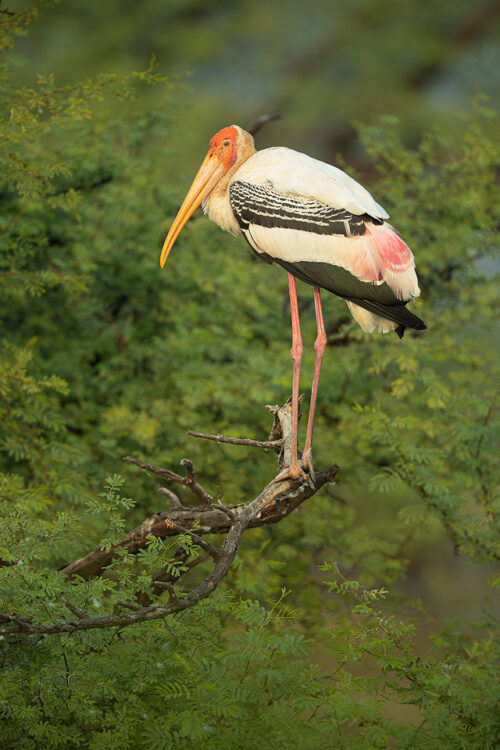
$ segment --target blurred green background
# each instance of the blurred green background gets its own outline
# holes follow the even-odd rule
[[[176,470],[182,457],[190,456],[206,489],[229,505],[253,498],[276,473],[275,455],[188,439],[186,429],[262,439],[272,426],[264,404],[285,402],[291,390],[290,330],[286,273],[256,261],[244,242],[223,233],[198,212],[184,229],[163,271],[158,267],[162,242],[215,131],[233,122],[248,127],[263,113],[282,113],[257,134],[256,146],[285,145],[345,168],[371,190],[415,253],[422,294],[412,309],[427,322],[428,331],[397,337],[362,334],[340,299],[323,294],[328,343],[320,386],[314,457],[317,470],[339,463],[339,479],[279,525],[249,531],[221,593],[187,617],[201,658],[226,657],[236,629],[252,637],[252,620],[231,620],[225,593],[268,606],[287,587],[291,606],[299,608],[295,628],[311,638],[309,659],[332,669],[333,708],[345,692],[356,706],[360,690],[349,682],[351,674],[372,675],[373,664],[360,648],[359,612],[348,612],[338,590],[326,591],[324,561],[335,561],[344,575],[365,587],[390,589],[382,612],[408,623],[408,653],[398,630],[377,663],[383,675],[400,664],[400,697],[381,698],[376,710],[402,721],[400,737],[428,711],[444,744],[426,745],[426,726],[419,747],[461,747],[463,727],[481,742],[481,722],[491,719],[494,639],[471,626],[473,619],[498,608],[490,578],[500,558],[496,402],[498,376],[497,270],[500,239],[500,149],[497,104],[500,91],[500,2],[344,0],[311,2],[69,0],[35,3],[40,15],[2,52],[0,179],[0,488],[1,492],[0,557],[18,557],[11,530],[18,530],[26,565],[5,568],[2,595],[15,612],[47,618],[46,601],[61,619],[57,568],[90,551],[107,532],[108,519],[88,513],[109,474],[121,473],[136,504],[123,522],[128,529],[165,506],[154,481],[120,460],[127,453]],[[25,679],[33,684],[18,695],[20,723],[46,724],[29,701],[51,659],[25,651],[26,675],[13,647],[6,703]],[[305,355],[301,382],[306,413],[314,358],[315,322],[311,288],[298,284]],[[152,644],[157,630],[129,629],[108,663],[96,656],[95,667],[121,680],[128,646],[138,634]],[[92,674],[69,639],[86,693],[81,705],[83,725],[96,709]],[[427,691],[406,696],[406,663],[431,675]],[[29,4],[11,0],[0,3],[2,28]],[[371,704],[350,735],[369,733]],[[263,703],[259,716],[265,737],[275,718]],[[207,638],[204,617],[217,619],[217,646]],[[433,682],[452,662],[454,679],[437,689]],[[459,740],[447,746],[443,710]],[[238,664],[212,681],[239,680]],[[156,660],[152,646],[143,667],[153,676]],[[77,727],[58,702],[62,726]],[[118,733],[112,702],[105,718]],[[341,652],[343,618],[347,618],[346,653]],[[90,651],[105,634],[89,634]],[[211,695],[202,707],[213,722]],[[127,671],[122,689],[127,696],[132,680]],[[473,721],[467,712],[472,704],[481,706]],[[254,706],[247,702],[248,722],[253,722]],[[342,721],[353,721],[348,704]],[[28,520],[37,533],[26,536]]]
[[[184,149],[181,165],[191,175],[212,133],[233,121],[244,127],[266,112],[282,112],[285,119],[265,129],[259,138],[259,147],[280,144],[299,149],[330,162],[344,156],[350,163],[364,161],[353,122],[374,122],[379,115],[397,115],[408,139],[418,139],[420,133],[436,122],[455,128],[457,114],[467,108],[473,95],[482,91],[497,100],[500,93],[500,3],[490,0],[442,2],[403,0],[337,0],[333,2],[319,0],[306,4],[297,0],[269,2],[238,0],[224,2],[143,0],[108,0],[102,3],[65,0],[41,14],[35,33],[17,45],[17,51],[31,63],[20,72],[20,80],[31,81],[33,73],[54,73],[60,85],[105,72],[123,74],[146,67],[152,54],[157,56],[160,71],[178,86],[171,139],[172,150]],[[162,165],[170,185],[179,178],[178,166],[170,161]],[[151,98],[161,102],[161,94],[151,91]],[[28,5],[13,1],[8,7]]]
[[[12,74],[19,84],[32,84],[35,76],[53,73],[58,87],[103,73],[122,75],[147,68],[152,54],[158,59],[157,72],[169,78],[167,87],[143,87],[138,101],[128,105],[116,103],[107,116],[126,130],[128,121],[148,134],[134,171],[132,138],[121,134],[123,150],[118,159],[130,171],[126,211],[114,216],[113,181],[104,188],[105,199],[88,206],[95,229],[84,239],[72,237],[87,257],[106,210],[108,226],[97,241],[103,245],[94,261],[80,261],[83,274],[102,262],[87,308],[89,330],[75,339],[71,316],[62,323],[56,300],[35,300],[35,313],[18,332],[20,341],[38,333],[37,315],[52,317],[54,334],[64,336],[68,346],[56,352],[42,335],[38,341],[47,369],[67,379],[72,395],[82,394],[81,377],[93,407],[70,398],[73,419],[83,423],[108,469],[115,469],[121,452],[139,448],[148,456],[154,449],[174,463],[187,450],[205,467],[210,460],[221,492],[241,482],[248,493],[273,472],[273,459],[224,448],[186,443],[185,428],[259,435],[267,429],[263,403],[286,399],[290,387],[289,330],[285,276],[281,270],[253,263],[243,243],[224,236],[201,216],[186,230],[162,275],[157,267],[157,256],[168,227],[214,131],[232,122],[247,126],[263,113],[283,113],[283,118],[264,127],[257,137],[257,147],[283,144],[345,167],[353,167],[368,186],[374,180],[376,165],[361,144],[353,123],[375,124],[381,115],[397,118],[403,142],[412,149],[433,126],[459,132],[473,96],[482,91],[497,99],[500,89],[500,2],[391,2],[297,2],[181,2],[108,0],[104,3],[67,0],[44,10],[26,38],[18,40],[12,56],[18,65]],[[352,465],[353,443],[338,438],[335,403],[364,403],[376,377],[363,368],[366,346],[382,352],[394,342],[356,337],[361,355],[343,360],[345,348],[335,349],[336,331],[347,322],[342,303],[327,296],[325,307],[331,338],[322,376],[316,453],[319,460],[336,459],[344,468],[344,493],[373,532],[388,532],[388,517],[399,510],[404,493],[366,497],[366,481]],[[425,598],[439,614],[478,611],[482,594],[473,565],[455,558],[437,529],[432,542],[421,536],[408,583],[411,593]],[[93,145],[82,143],[79,155],[83,171],[111,179],[117,158],[101,152]],[[301,288],[306,351],[302,388],[310,387],[314,331],[310,289]],[[378,191],[375,197],[390,207],[397,227],[405,212]],[[161,390],[145,387],[140,370],[145,361]],[[437,336],[434,310],[428,306],[429,340]],[[233,461],[240,461],[239,480],[234,479]],[[424,249],[411,243],[419,263]],[[225,330],[224,321],[230,318],[235,330]],[[152,321],[147,305],[158,306]],[[459,589],[452,584],[457,576],[462,583]],[[28,5],[12,2],[12,10]]]

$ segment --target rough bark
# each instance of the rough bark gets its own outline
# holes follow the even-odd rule
[[[180,464],[186,468],[185,476],[130,457],[125,457],[126,461],[171,483],[176,483],[186,487],[200,504],[195,507],[185,507],[171,488],[160,488],[160,492],[171,501],[171,509],[153,514],[109,550],[94,549],[85,556],[65,566],[61,572],[70,579],[75,575],[84,578],[105,574],[106,568],[122,550],[135,555],[147,545],[147,537],[153,535],[162,538],[181,534],[188,535],[203,554],[188,562],[189,555],[180,549],[176,556],[188,570],[211,558],[214,567],[201,583],[182,595],[177,594],[174,578],[165,566],[153,576],[153,598],[167,591],[170,597],[167,602],[154,602],[149,595],[138,594],[135,601],[115,602],[113,613],[98,617],[90,616],[65,597],[63,603],[76,619],[46,623],[38,623],[7,613],[0,613],[0,635],[17,635],[67,633],[97,628],[121,627],[164,617],[191,607],[212,594],[227,573],[238,551],[242,535],[246,529],[280,522],[302,503],[316,494],[322,486],[334,480],[340,468],[334,464],[325,471],[317,472],[314,479],[272,479],[255,498],[248,502],[225,506],[214,502],[209,494],[197,481],[193,465],[189,459],[184,459]],[[283,406],[267,407],[274,415],[274,424],[268,441],[253,441],[191,432],[195,437],[275,450],[279,455],[279,471],[289,461],[291,442],[291,410],[288,402]],[[221,548],[212,544],[204,538],[211,534],[226,534]]]

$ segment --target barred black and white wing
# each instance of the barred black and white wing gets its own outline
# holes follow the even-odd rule
[[[238,169],[229,185],[230,206],[241,232],[255,252],[264,260],[277,263],[307,283],[324,288],[346,299],[353,315],[364,330],[396,330],[401,334],[405,327],[422,328],[424,322],[405,309],[405,303],[420,294],[411,251],[393,228],[385,220],[389,216],[365,189],[341,170],[285,148],[273,148],[256,153]]]

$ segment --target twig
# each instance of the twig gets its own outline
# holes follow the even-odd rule
[[[186,467],[186,476],[185,480],[186,484],[197,497],[203,501],[206,505],[210,505],[212,501],[212,497],[204,489],[195,479],[195,473],[193,464],[190,459],[184,458],[180,461],[180,465]]]
[[[178,601],[179,598],[176,593],[174,587],[171,582],[163,581],[157,581],[156,586],[163,588],[168,591],[168,592],[170,596],[170,600],[174,601]]]
[[[237,516],[234,512],[234,511],[227,507],[221,504],[216,503],[212,503],[211,507],[220,510],[227,515],[230,520],[234,521]]]
[[[206,505],[210,504],[212,498],[194,478],[194,471],[192,463],[189,459],[182,459],[181,465],[188,467],[186,478],[172,471],[139,460],[131,456],[127,456],[122,459],[133,464],[144,470],[180,484],[190,489],[194,495],[200,499]]]
[[[221,435],[215,435],[197,432],[188,429],[187,434],[193,437],[216,441],[218,443],[222,443],[261,448],[267,450],[272,449],[281,448],[282,440],[262,441],[246,438],[240,438],[228,437]]]
[[[175,529],[178,533],[187,535],[192,539],[195,544],[207,552],[215,560],[219,560],[221,556],[221,550],[205,540],[192,531],[180,525],[169,519],[165,519],[165,524]]]
[[[74,615],[80,619],[84,619],[88,617],[87,613],[80,609],[64,596],[61,596],[61,600],[65,605]]]
[[[30,628],[31,624],[28,620],[24,620],[14,615],[9,615],[5,613],[0,613],[0,622],[12,622],[17,624],[21,626],[26,626]]]
[[[171,481],[177,482],[183,485],[186,485],[185,478],[178,474],[169,470],[145,462],[130,456],[124,456],[123,460],[133,464],[144,470],[162,477]]]
[[[117,607],[124,608],[134,611],[141,611],[142,607],[140,605],[130,601],[120,600],[115,602],[115,606]]]
[[[158,492],[165,496],[170,500],[172,509],[179,510],[183,510],[185,509],[176,493],[169,489],[164,487],[159,487]]]

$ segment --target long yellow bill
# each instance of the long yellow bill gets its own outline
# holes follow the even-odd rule
[[[175,242],[183,227],[199,205],[208,195],[223,175],[225,171],[224,167],[218,160],[215,154],[209,151],[202,164],[176,216],[164,243],[160,259],[160,264],[162,269]]]

